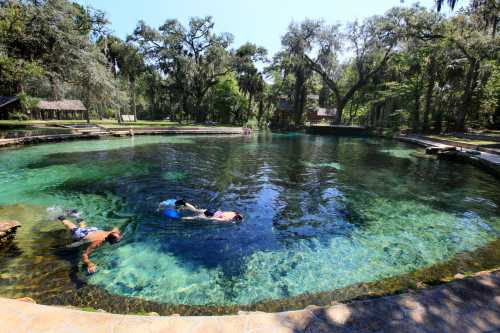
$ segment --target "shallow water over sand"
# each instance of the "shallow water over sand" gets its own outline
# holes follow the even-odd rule
[[[498,180],[471,166],[426,158],[419,149],[397,142],[367,138],[341,138],[321,136],[275,134],[250,137],[140,137],[32,146],[17,150],[0,151],[0,218],[17,219],[23,224],[14,243],[0,254],[0,295],[13,297],[29,295],[44,297],[48,295],[73,292],[83,281],[101,287],[114,294],[137,297],[167,304],[216,305],[246,304],[338,289],[354,284],[400,275],[450,259],[458,253],[474,250],[498,238],[500,227],[500,188]],[[63,209],[76,207],[81,210],[89,224],[104,228],[119,225],[124,231],[124,241],[116,245],[101,247],[93,256],[99,271],[91,277],[84,274],[78,260],[79,250],[65,247],[72,241],[54,218]],[[241,224],[219,224],[200,221],[182,222],[166,219],[155,212],[158,202],[172,197],[182,197],[202,207],[240,211],[246,218]]]

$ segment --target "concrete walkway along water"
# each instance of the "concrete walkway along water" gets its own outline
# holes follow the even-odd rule
[[[195,317],[172,316],[168,317],[143,316],[88,312],[60,307],[38,305],[11,299],[0,299],[0,333],[47,332],[53,333],[64,332],[112,332],[117,333],[134,332],[167,332],[171,333],[182,332],[200,333],[223,332],[260,332],[264,333],[279,332],[287,333],[350,332],[424,332],[449,333],[500,332],[500,271],[480,273],[475,276],[417,292],[358,301],[347,304],[338,304],[328,307],[319,307],[311,306],[303,310],[278,313],[268,313],[252,312],[229,316]]]

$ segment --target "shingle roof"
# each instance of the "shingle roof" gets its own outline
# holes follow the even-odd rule
[[[0,108],[5,106],[9,104],[18,100],[18,97],[14,96],[0,96]]]
[[[85,111],[86,109],[83,103],[79,100],[67,100],[51,101],[41,100],[38,104],[38,108],[44,110],[53,110],[76,111]]]

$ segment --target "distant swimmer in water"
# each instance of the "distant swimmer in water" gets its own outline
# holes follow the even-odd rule
[[[93,251],[105,243],[106,241],[111,244],[117,243],[122,239],[120,230],[116,227],[109,231],[104,231],[94,227],[87,227],[85,223],[80,217],[76,220],[79,225],[77,226],[74,224],[64,216],[59,216],[58,218],[70,233],[74,241],[80,244],[87,243],[91,243],[82,254],[82,262],[86,265],[88,274],[96,273],[96,265],[90,260],[90,256]]]
[[[183,208],[192,212],[197,215],[186,217],[182,217],[183,220],[194,220],[199,219],[216,221],[223,222],[228,222],[239,221],[243,220],[243,216],[238,212],[229,211],[225,211],[206,209],[201,209],[197,208],[193,205],[185,201]]]

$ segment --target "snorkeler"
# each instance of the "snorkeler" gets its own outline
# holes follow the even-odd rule
[[[193,220],[198,219],[202,219],[223,222],[241,221],[243,218],[241,214],[237,212],[227,211],[228,212],[216,210],[218,211],[207,209],[200,209],[182,199],[180,200],[171,199],[163,201],[159,204],[158,211],[161,211],[164,216],[174,219]],[[187,210],[197,215],[194,216],[182,217],[178,212],[182,210]]]
[[[118,243],[121,239],[121,234],[119,229],[115,227],[110,231],[104,231],[94,227],[87,227],[83,219],[79,218],[75,221],[80,224],[77,226],[74,224],[64,216],[59,216],[58,218],[70,233],[74,241],[78,243],[91,243],[82,254],[82,262],[86,265],[88,274],[96,273],[96,265],[89,260],[90,255],[95,249],[104,244],[105,240],[111,244]]]
[[[239,212],[214,210],[208,209],[200,209],[189,203],[184,202],[183,208],[188,210],[196,214],[195,216],[182,217],[183,220],[191,220],[200,219],[224,222],[242,221],[243,217]]]

